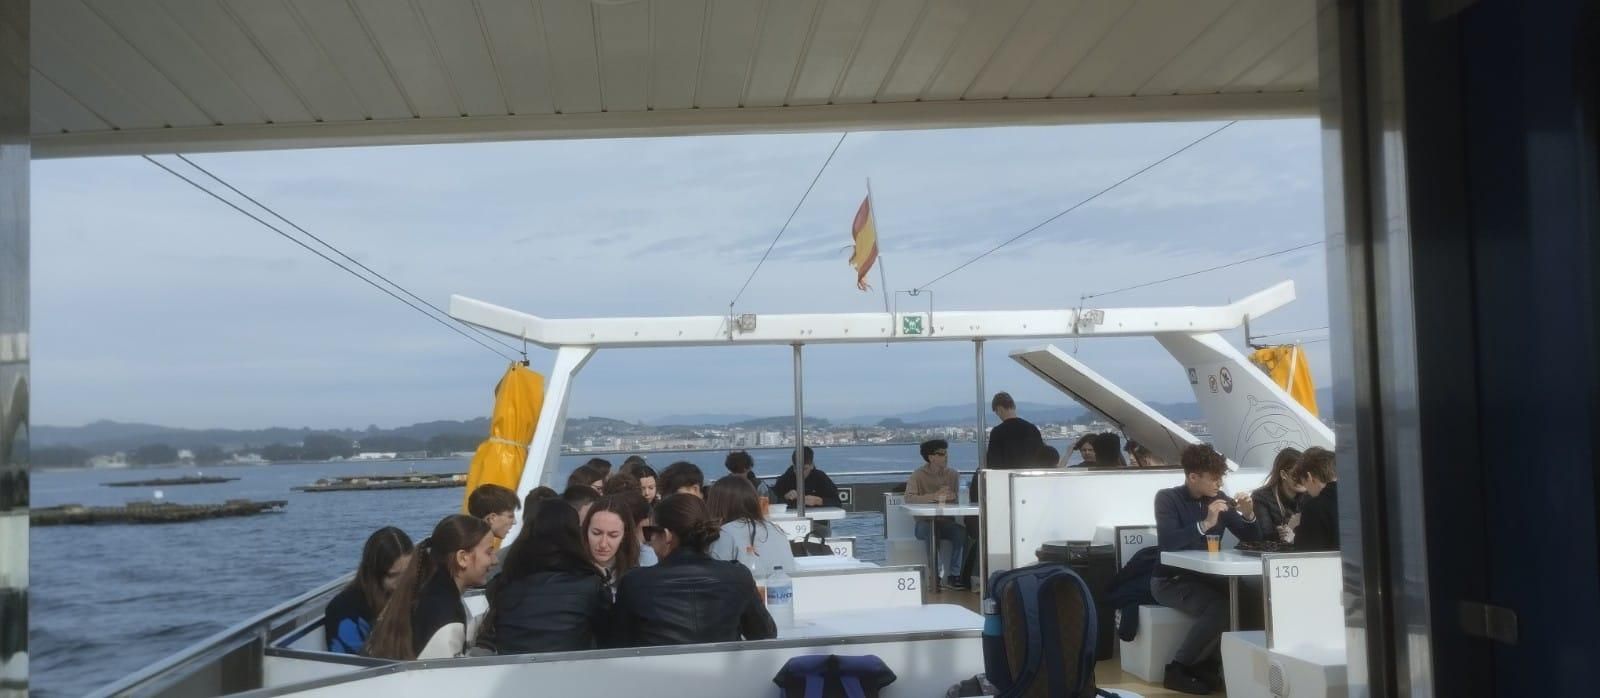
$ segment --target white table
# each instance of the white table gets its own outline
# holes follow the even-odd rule
[[[907,503],[900,505],[915,519],[930,519],[930,533],[928,544],[928,553],[927,568],[932,581],[928,586],[936,592],[940,590],[942,581],[938,572],[937,526],[931,521],[934,517],[948,516],[952,517],[967,516],[979,516],[982,507],[976,504],[946,503]]]
[[[797,519],[804,518],[814,520],[837,520],[845,518],[847,514],[845,510],[839,507],[812,506],[807,508],[804,517],[800,516],[795,506],[791,505],[781,512],[770,512],[768,519]]]
[[[811,571],[874,568],[879,566],[873,563],[834,555],[820,555],[795,557],[795,570],[800,571]]]
[[[778,638],[783,639],[802,639],[832,637],[846,637],[895,632],[915,632],[981,630],[984,622],[982,616],[961,606],[950,604],[933,604],[923,606],[886,609],[875,611],[858,611],[814,617],[808,620],[797,620],[793,627],[778,627]]]
[[[1230,630],[1239,631],[1238,580],[1242,577],[1259,577],[1262,573],[1262,562],[1260,557],[1247,555],[1231,550],[1215,553],[1196,551],[1162,552],[1160,558],[1162,564],[1204,574],[1226,577],[1228,581],[1230,610]]]

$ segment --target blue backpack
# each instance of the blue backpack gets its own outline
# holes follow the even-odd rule
[[[787,661],[772,681],[780,687],[780,695],[784,698],[877,698],[882,688],[896,681],[896,675],[876,655],[854,656],[830,655],[796,656]]]
[[[1003,697],[1087,698],[1115,695],[1095,688],[1094,678],[1097,624],[1095,607],[1087,584],[1064,563],[1040,563],[1031,566],[992,573],[985,590],[983,643],[985,675]]]

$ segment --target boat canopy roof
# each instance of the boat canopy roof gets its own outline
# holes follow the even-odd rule
[[[381,1],[54,0],[32,4],[32,140],[35,157],[51,157],[508,140],[1315,116],[1317,83],[1314,0],[1239,0],[1035,2],[1024,0],[765,0],[473,0]]]
[[[611,318],[547,319],[458,295],[451,298],[450,315],[458,320],[548,348],[571,347],[607,348],[689,346],[829,344],[1080,337],[1152,336],[1167,333],[1197,334],[1231,330],[1295,300],[1294,282],[1285,281],[1228,305],[1205,307],[1088,308],[1008,311],[925,311],[877,313],[797,314]]]

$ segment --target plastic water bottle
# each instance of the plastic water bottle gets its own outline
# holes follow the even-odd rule
[[[754,561],[750,561],[745,564],[750,571],[754,580],[758,596],[764,605],[767,603],[767,594],[768,578],[765,570],[761,569]]]
[[[766,578],[766,606],[777,627],[781,628],[792,627],[794,620],[794,603],[792,582],[781,565],[773,566],[771,574]]]

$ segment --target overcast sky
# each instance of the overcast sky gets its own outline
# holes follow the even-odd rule
[[[33,170],[33,415],[38,424],[69,425],[104,419],[193,427],[365,427],[487,415],[504,362],[136,157],[36,161]],[[548,317],[722,313],[840,135],[820,134],[454,145],[199,155],[196,161],[439,306],[454,292]],[[851,133],[738,307],[741,312],[881,312],[881,295],[856,291],[846,252],[853,215],[871,177],[889,286],[901,290],[927,281],[1214,129],[1215,122]],[[1080,296],[1221,264],[1323,238],[1320,144],[1315,120],[1242,122],[935,286],[935,310],[1074,308]],[[686,413],[788,414],[792,405],[789,349],[771,348],[600,351],[579,377],[571,414],[640,419]],[[971,344],[816,347],[807,351],[807,413],[829,417],[887,414],[973,400]],[[1295,280],[1300,300],[1255,323],[1257,333],[1326,326],[1325,254],[1316,248],[1098,300],[1100,307],[1225,303],[1285,279]],[[1193,400],[1183,369],[1150,338],[1081,341],[1078,356],[1147,402]],[[1006,358],[1021,343],[992,343],[988,350],[988,388],[1009,390],[1021,400],[1064,404],[1067,400]],[[1319,385],[1328,384],[1327,342],[1308,344]],[[551,352],[533,351],[534,368],[548,368]]]

